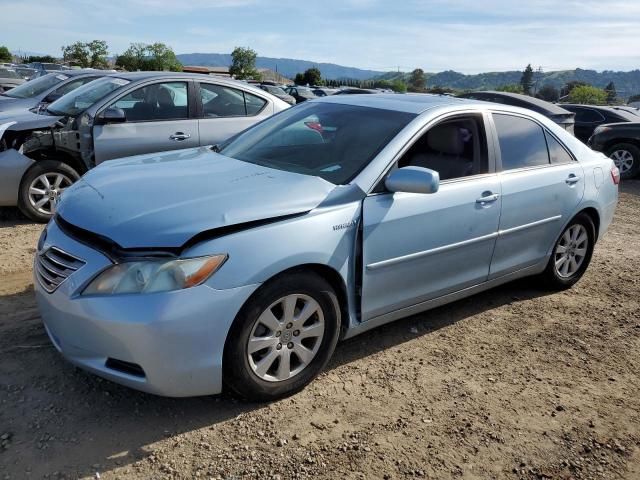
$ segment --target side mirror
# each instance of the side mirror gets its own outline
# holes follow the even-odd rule
[[[97,120],[99,120],[99,124],[120,123],[126,122],[126,114],[124,110],[120,108],[116,107],[110,107],[105,109],[102,113],[98,115]]]
[[[385,185],[388,190],[392,192],[401,192],[412,193],[429,194],[437,192],[439,188],[439,175],[437,171],[421,167],[409,166],[394,170],[388,176],[385,181]]]

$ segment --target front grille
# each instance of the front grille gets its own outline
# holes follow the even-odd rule
[[[74,272],[84,265],[84,261],[55,247],[51,247],[43,253],[38,255],[35,264],[37,278],[41,286],[49,293],[53,292]]]

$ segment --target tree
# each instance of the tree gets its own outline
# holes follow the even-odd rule
[[[559,99],[560,93],[558,89],[551,85],[547,84],[542,86],[536,95],[536,97],[546,101],[553,102],[557,102]]]
[[[608,85],[604,89],[607,94],[607,103],[610,104],[616,103],[617,99],[617,94],[615,85],[613,81],[610,81]]]
[[[304,85],[305,83],[305,78],[303,73],[298,73],[295,75],[294,82],[297,85]]]
[[[11,62],[12,60],[12,55],[8,48],[5,46],[0,46],[0,62]]]
[[[23,57],[23,63],[31,63],[35,62],[48,63],[54,63],[58,60],[52,56],[48,55],[40,56],[37,55],[33,56],[29,56]]]
[[[407,91],[407,86],[405,82],[399,79],[397,79],[392,82],[391,89],[398,93],[406,93]]]
[[[90,42],[78,42],[62,47],[63,57],[64,60],[78,65],[84,68],[102,68],[107,66],[108,47],[106,42],[102,40],[94,40]]]
[[[496,91],[522,94],[523,90],[522,85],[518,84],[506,84],[508,85],[503,85],[496,88]]]
[[[322,85],[322,80],[321,73],[319,69],[315,67],[307,69],[304,73],[304,83],[310,85]]]
[[[421,68],[417,68],[412,71],[410,75],[409,82],[409,90],[412,91],[421,92],[425,90],[426,86],[426,77],[424,72]]]
[[[525,95],[531,95],[531,89],[533,85],[533,69],[529,63],[523,72],[520,82],[521,87],[522,85],[522,90]]]
[[[630,96],[627,103],[629,103],[640,102],[640,94],[636,94]]]
[[[579,81],[574,81],[576,80],[568,82],[562,87],[560,94],[561,98],[569,95],[574,88],[577,87],[582,86],[586,86],[590,85],[585,82]]]
[[[171,48],[163,43],[158,42],[153,44],[136,43],[132,43],[127,50],[116,58],[116,65],[129,71],[182,71],[182,65]]]
[[[229,69],[230,74],[237,79],[255,79],[259,78],[259,74],[256,68],[256,63],[257,53],[253,50],[249,48],[236,47],[231,54],[232,58],[232,64]]]
[[[580,86],[574,87],[569,94],[569,101],[570,103],[598,105],[606,103],[607,99],[607,91],[591,86],[584,85]]]

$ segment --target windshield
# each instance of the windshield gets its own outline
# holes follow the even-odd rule
[[[285,111],[259,124],[240,135],[222,149],[221,153],[232,158],[276,169],[320,177],[334,184],[347,184],[365,167],[392,138],[414,118],[415,114],[366,107],[329,103],[318,103],[310,102]]]
[[[14,70],[6,69],[0,69],[0,78],[21,78]]]
[[[5,96],[22,99],[33,97],[42,93],[68,78],[68,76],[61,74],[55,74],[51,73],[32,80],[12,89],[8,92],[4,93]]]
[[[119,88],[130,83],[130,81],[124,79],[112,77],[105,77],[90,82],[72,91],[50,105],[46,110],[55,115],[76,116],[110,93]]]

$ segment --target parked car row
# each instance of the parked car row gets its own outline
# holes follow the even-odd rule
[[[47,221],[52,215],[60,194],[88,170],[105,161],[119,157],[220,143],[256,123],[290,106],[286,103],[262,90],[241,82],[208,76],[162,72],[144,72],[113,74],[92,70],[87,72],[69,70],[59,74],[49,74],[29,82],[1,97],[0,105],[6,106],[0,114],[0,206],[18,206],[23,213],[35,221]]]
[[[602,152],[613,159],[620,172],[621,178],[626,179],[636,177],[640,172],[640,109],[628,106],[605,106],[570,104],[555,104],[532,97],[508,92],[481,91],[462,94],[459,98],[469,98],[527,108],[546,116],[573,134],[580,140],[595,150]]]

